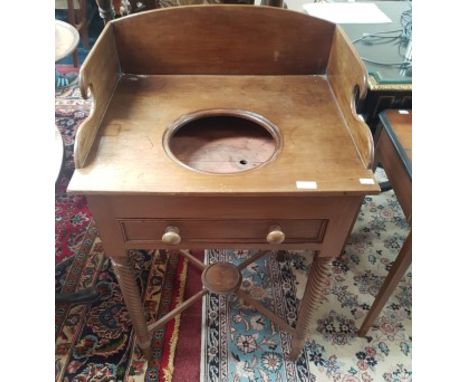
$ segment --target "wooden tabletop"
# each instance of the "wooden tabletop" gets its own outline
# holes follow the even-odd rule
[[[398,140],[402,146],[404,150],[410,161],[412,161],[412,111],[402,110],[388,110],[387,113],[387,117]]]
[[[183,193],[204,194],[290,194],[306,193],[331,194],[376,193],[379,189],[374,180],[372,171],[364,168],[346,122],[338,106],[326,77],[321,75],[264,76],[196,75],[124,75],[119,83],[103,120],[90,162],[85,168],[77,169],[69,186],[69,191],[86,193],[161,194]],[[205,109],[223,109],[248,110],[265,117],[278,128],[281,142],[281,146],[274,160],[250,171],[231,174],[207,174],[188,169],[170,157],[163,146],[164,135],[169,126],[185,115]]]
[[[76,28],[69,24],[65,22],[59,20],[55,20],[55,62],[59,61],[66,57],[74,51],[78,45],[80,40],[79,34]]]
[[[405,168],[411,178],[412,156],[412,110],[388,110],[381,113],[379,117],[380,117],[383,126],[396,149],[398,154],[403,162]]]

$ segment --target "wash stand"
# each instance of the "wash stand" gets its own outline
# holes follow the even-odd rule
[[[75,147],[75,170],[68,191],[86,195],[101,237],[106,255],[110,257],[142,351],[149,359],[151,333],[207,293],[237,294],[293,337],[290,359],[296,359],[310,333],[315,309],[320,301],[329,262],[340,254],[365,195],[380,192],[371,168],[373,157],[373,141],[368,128],[355,111],[356,102],[366,93],[366,71],[358,55],[339,27],[334,24],[299,13],[272,7],[228,5],[206,5],[168,8],[132,15],[108,23],[80,70],[80,85],[83,98],[93,95],[94,107],[77,132]],[[157,322],[147,322],[134,272],[127,253],[128,249],[162,249],[175,256],[184,256],[201,271],[203,289]],[[297,321],[291,322],[269,310],[240,288],[242,269],[257,259],[287,249],[305,249],[314,257]],[[207,266],[190,254],[189,248],[250,248],[259,250],[239,266],[222,263]]]

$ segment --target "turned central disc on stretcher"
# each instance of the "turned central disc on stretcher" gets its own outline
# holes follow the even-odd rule
[[[234,292],[239,289],[242,279],[241,274],[237,267],[229,263],[224,262],[220,262],[211,265],[205,269],[202,275],[202,283],[210,292],[218,294],[229,294]]]
[[[166,148],[178,162],[191,169],[203,172],[223,174],[241,172],[253,169],[263,165],[272,160],[279,148],[279,134],[276,126],[262,117],[251,112],[205,112],[183,117],[170,128],[166,141]]]

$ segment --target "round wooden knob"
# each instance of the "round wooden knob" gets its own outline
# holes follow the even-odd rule
[[[168,245],[176,245],[180,243],[182,239],[179,233],[179,229],[177,227],[169,226],[168,226],[165,231],[165,232],[162,237],[163,244],[164,243]]]
[[[280,226],[272,226],[266,238],[267,242],[271,244],[280,244],[284,241],[286,237]]]

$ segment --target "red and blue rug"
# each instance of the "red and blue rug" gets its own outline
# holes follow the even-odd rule
[[[109,260],[105,255],[91,214],[84,197],[66,194],[66,188],[74,170],[73,157],[73,146],[76,129],[89,113],[91,102],[83,100],[76,86],[56,92],[56,123],[63,137],[65,146],[65,157],[62,172],[56,184],[55,205],[56,230],[55,234],[56,278],[56,293],[69,293],[93,286],[100,292],[100,301],[91,304],[71,306],[66,304],[56,305],[55,331],[56,341],[55,359],[56,381],[70,382],[101,381],[158,381],[171,382],[174,369],[173,363],[178,337],[180,321],[179,315],[153,334],[153,356],[150,362],[145,362],[136,344],[131,323]],[[187,263],[182,257],[168,256],[166,252],[131,251],[130,256],[135,268],[135,273],[142,295],[149,322],[155,321],[173,308],[183,300],[187,270]]]
[[[297,362],[291,362],[285,356],[292,345],[290,336],[276,327],[265,317],[236,297],[231,298],[210,294],[205,297],[203,309],[201,382],[253,381],[266,382],[319,382],[323,381],[342,382],[408,382],[412,380],[411,357],[412,338],[411,329],[411,271],[406,274],[365,338],[358,337],[357,332],[366,315],[408,232],[408,228],[393,190],[376,196],[366,197],[343,255],[331,263],[329,280],[308,341]],[[273,256],[267,256],[249,265],[243,272],[242,288],[291,325],[295,323],[298,309],[304,290],[308,272],[313,256],[308,251],[289,251],[280,262]],[[206,261],[211,264],[220,261],[239,263],[253,252],[235,250],[206,250]]]
[[[305,348],[296,363],[289,362],[284,355],[290,346],[290,339],[256,311],[235,298],[229,301],[223,296],[209,295],[203,305],[201,381],[210,382],[249,381],[298,381],[369,382],[373,381],[408,382],[412,380],[411,361],[411,272],[407,273],[366,337],[358,338],[356,333],[399,251],[408,229],[393,191],[366,198],[342,258],[334,260],[330,269],[330,283],[325,291],[323,303],[317,313],[315,327]],[[56,120],[65,142],[65,161],[63,171],[56,188],[56,292],[70,292],[95,285],[103,297],[98,303],[72,307],[64,305],[56,307],[56,381],[171,381],[174,371],[173,362],[180,324],[179,317],[155,333],[153,340],[153,359],[148,363],[143,361],[135,342],[128,315],[108,259],[104,255],[96,229],[84,198],[65,194],[65,190],[73,170],[73,141],[77,127],[87,116],[91,104],[81,99],[77,87],[59,91],[56,96]],[[273,256],[259,260],[245,269],[242,287],[289,322],[294,322],[304,287],[311,256],[306,252],[292,251],[281,261],[276,261]],[[182,301],[188,264],[163,252],[132,251],[131,255],[149,319],[154,320]],[[222,260],[236,263],[249,254],[245,251],[214,251],[206,251],[206,261],[210,263]],[[176,367],[191,369],[198,360],[193,356]]]

